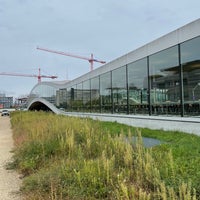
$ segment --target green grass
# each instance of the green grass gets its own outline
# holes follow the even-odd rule
[[[25,176],[21,190],[26,199],[115,199],[137,199],[141,200],[150,199],[160,199],[167,200],[177,199],[194,200],[200,198],[200,137],[193,135],[184,133],[158,130],[140,129],[112,122],[101,122],[85,118],[83,119],[71,117],[67,117],[50,113],[38,112],[16,112],[11,114],[11,121],[14,134],[15,147],[14,154],[14,159],[12,166]],[[150,148],[144,148],[141,136],[156,138],[162,140],[163,144]],[[128,137],[137,136],[138,140],[136,144],[132,145],[124,140],[125,136]]]

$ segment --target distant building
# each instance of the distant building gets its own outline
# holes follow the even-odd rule
[[[15,99],[14,107],[17,109],[23,109],[27,107],[27,101],[28,97],[26,96],[22,96],[24,97],[19,97]]]
[[[0,106],[1,110],[3,108],[9,108],[13,107],[13,97],[6,97],[6,95],[4,94],[0,94]]]

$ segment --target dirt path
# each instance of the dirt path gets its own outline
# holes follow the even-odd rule
[[[0,200],[19,200],[21,199],[17,193],[19,189],[21,182],[17,173],[13,171],[5,169],[5,164],[11,159],[12,155],[11,151],[13,147],[12,132],[10,124],[10,118],[8,117],[1,117],[0,115]]]

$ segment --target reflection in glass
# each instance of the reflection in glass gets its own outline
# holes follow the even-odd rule
[[[147,71],[147,60],[146,58],[141,60],[128,64],[128,79],[129,99],[128,98],[129,105],[129,113],[139,114],[144,113],[142,114],[147,114],[148,112],[148,102],[147,93],[148,85],[148,81],[147,76],[148,78]]]
[[[178,46],[175,46],[157,53],[149,57],[149,69],[150,91],[150,100],[152,108],[152,114],[171,114],[175,115],[180,114],[180,108],[181,110],[180,101],[180,88],[179,71],[180,71],[178,55]]]
[[[100,91],[101,107],[101,112],[110,112],[108,113],[112,112],[112,108],[111,93],[111,72],[107,72],[107,73],[100,75]]]
[[[198,37],[181,44],[181,61],[183,73],[183,78],[184,98],[184,107],[185,115],[199,115],[200,113],[200,37]]]
[[[112,71],[112,94],[113,100],[114,112],[118,113],[118,112],[122,113],[126,113],[127,111],[127,92],[126,75],[126,66],[122,67]]]

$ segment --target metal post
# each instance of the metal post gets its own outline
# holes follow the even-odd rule
[[[130,113],[130,109],[129,100],[129,90],[128,77],[128,65],[126,65],[126,82],[127,96],[127,102],[126,100],[127,106],[127,111],[126,111],[128,115]]]
[[[180,87],[180,99],[181,113],[181,117],[184,117],[184,95],[183,80],[183,70],[181,62],[181,53],[180,44],[178,44],[178,62],[180,70],[179,71]]]
[[[147,92],[148,98],[149,112],[150,117],[152,114],[151,99],[150,93],[151,89],[150,74],[149,66],[150,68],[149,63],[149,56],[147,56],[147,70],[148,74],[147,72],[148,80],[148,87]]]

